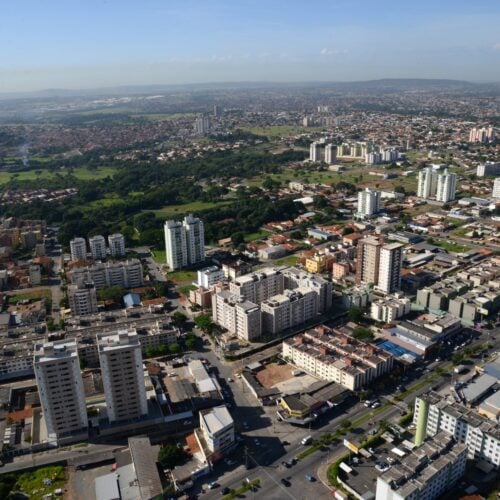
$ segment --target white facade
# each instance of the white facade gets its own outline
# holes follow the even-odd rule
[[[225,276],[223,270],[216,266],[213,266],[197,271],[197,281],[198,285],[208,290],[210,287],[218,282],[225,280]]]
[[[496,199],[500,199],[500,178],[496,178],[493,185],[492,197]]]
[[[165,232],[165,238],[166,258],[167,264],[171,270],[176,270],[186,266],[198,264],[205,260],[204,237],[204,229],[203,222],[199,219],[192,216],[193,215],[187,215],[183,222],[169,220],[165,222],[164,230]]]
[[[69,285],[67,290],[70,308],[73,315],[79,316],[97,313],[97,298],[95,286],[93,283],[79,283],[75,285]]]
[[[317,162],[321,161],[321,146],[318,142],[315,142],[311,143],[310,148],[309,160],[313,162]]]
[[[337,156],[337,149],[335,145],[331,144],[327,144],[325,147],[325,162],[330,165],[334,164],[336,162]]]
[[[359,216],[364,217],[368,217],[373,215],[380,211],[380,191],[375,191],[367,188],[363,191],[358,192],[358,207],[357,212]]]
[[[401,279],[401,270],[403,258],[403,245],[398,243],[397,243],[383,245],[380,251],[379,274],[378,275],[377,288],[386,293],[391,293],[400,289]]]
[[[142,360],[141,345],[135,331],[122,330],[115,333],[105,333],[97,335],[97,343],[108,418],[110,422],[137,419],[147,415],[148,411],[145,384],[144,370]]]
[[[87,256],[87,248],[85,239],[80,237],[76,237],[70,241],[70,246],[71,260],[85,260]]]
[[[477,128],[475,127],[470,130],[469,137],[469,142],[476,143],[481,143],[492,142],[495,138],[495,132],[492,126],[485,128],[487,127]]]
[[[419,171],[418,177],[418,181],[417,196],[424,199],[428,199],[434,197],[436,193],[437,188],[438,176],[437,172],[431,167],[427,167]]]
[[[125,246],[125,239],[123,235],[124,234],[116,233],[108,236],[108,242],[110,253],[112,257],[124,257],[126,253]]]
[[[97,260],[104,260],[106,257],[106,242],[105,238],[101,235],[97,235],[89,238],[89,245],[92,257],[92,259]]]
[[[204,411],[200,411],[200,427],[209,450],[213,453],[223,453],[233,447],[235,440],[235,435],[234,422],[226,406],[222,405]]]
[[[71,275],[71,279],[73,284],[93,282],[98,290],[107,286],[121,286],[125,288],[135,288],[144,285],[143,274],[143,269],[140,260],[136,259],[131,259],[124,262],[102,263],[87,267],[73,268]]]
[[[482,164],[477,167],[476,175],[479,177],[500,175],[500,162],[496,162],[488,161],[486,163]]]
[[[57,442],[60,438],[87,432],[88,425],[84,389],[80,369],[76,340],[72,339],[40,344],[36,344],[34,348],[34,370],[44,419],[49,440]]]
[[[209,132],[210,128],[210,118],[207,116],[201,116],[195,119],[194,130],[196,135],[200,135],[201,136],[205,135]]]
[[[410,299],[405,297],[398,298],[391,297],[386,299],[379,299],[371,303],[370,317],[376,321],[387,323],[390,323],[399,318],[403,317],[411,311],[411,303]]]
[[[262,269],[257,272],[237,277],[234,281],[230,283],[230,292],[235,295],[239,296],[243,296],[249,301],[258,304],[276,295],[283,293],[284,289],[284,277],[280,270],[271,267]]]
[[[438,175],[437,189],[436,194],[436,200],[444,203],[455,200],[456,186],[456,181],[457,177],[456,174],[449,173],[446,169],[443,174]]]

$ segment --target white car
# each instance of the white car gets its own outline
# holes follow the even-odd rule
[[[380,407],[381,405],[379,401],[374,402],[371,406],[371,408],[375,409],[376,408]]]

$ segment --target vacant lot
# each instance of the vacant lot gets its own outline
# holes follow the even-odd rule
[[[288,365],[279,365],[275,363],[271,363],[262,370],[256,373],[256,378],[264,388],[269,388],[292,377],[292,367]]]

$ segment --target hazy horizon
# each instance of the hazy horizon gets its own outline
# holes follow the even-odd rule
[[[461,0],[443,0],[437,5],[429,0],[407,3],[390,0],[379,2],[364,0],[318,0],[307,5],[296,0],[240,1],[214,0],[209,3],[195,0],[163,2],[156,0],[141,4],[130,0],[88,1],[81,5],[71,5],[61,0],[51,0],[50,6],[33,0],[20,3],[13,2],[3,6],[0,35],[0,42],[5,49],[0,56],[0,93],[66,89],[83,90],[97,88],[144,85],[174,85],[247,82],[280,83],[363,81],[390,78],[454,79],[475,82],[500,82],[500,3],[493,1],[466,2]]]

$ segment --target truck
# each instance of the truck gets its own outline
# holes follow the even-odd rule
[[[301,440],[301,444],[304,445],[309,445],[312,441],[312,435],[311,437],[310,435],[305,437]]]

